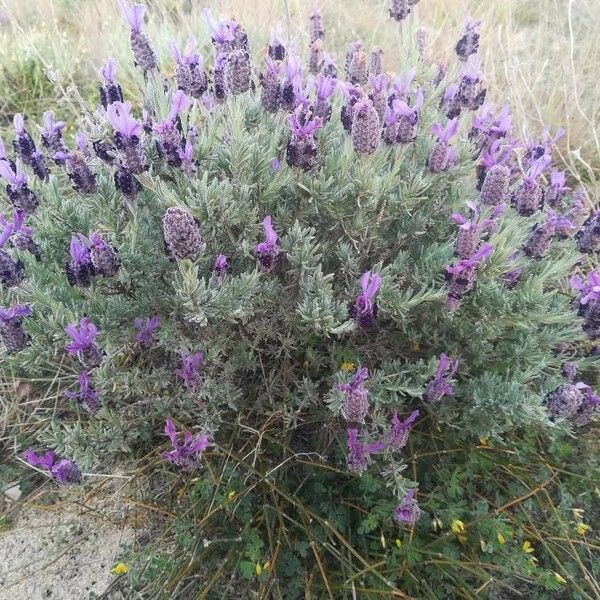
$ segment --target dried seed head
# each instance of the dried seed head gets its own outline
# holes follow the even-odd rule
[[[503,202],[507,195],[510,178],[510,169],[503,165],[493,165],[487,172],[481,188],[481,200],[483,204],[490,205],[497,205]]]
[[[172,258],[178,261],[186,259],[195,259],[203,247],[202,240],[197,222],[187,210],[177,207],[169,207],[163,217],[163,229],[165,242]]]
[[[225,64],[224,78],[226,90],[228,94],[235,95],[243,93],[247,91],[251,88],[251,69],[249,53],[245,50],[235,50],[228,55]]]
[[[379,117],[373,105],[369,100],[364,99],[354,104],[352,120],[351,137],[354,149],[361,154],[370,154],[374,152],[379,145],[381,134],[381,126]]]
[[[319,38],[310,45],[309,56],[309,73],[316,75],[320,72],[323,65],[324,57],[323,44]]]

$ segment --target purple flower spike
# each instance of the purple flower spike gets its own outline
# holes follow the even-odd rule
[[[360,474],[366,470],[368,466],[371,454],[379,453],[383,451],[386,443],[382,440],[374,442],[368,444],[364,444],[358,440],[358,429],[350,427],[347,431],[347,436],[348,452],[346,461],[348,470],[354,473]]]
[[[106,82],[113,83],[116,76],[117,67],[116,66],[116,62],[114,58],[109,58],[101,70],[101,73]]]
[[[255,254],[260,266],[263,271],[268,272],[272,270],[277,264],[282,256],[278,244],[278,236],[273,228],[271,215],[267,215],[262,222],[265,237],[264,241],[257,244],[254,249]]]
[[[442,353],[439,358],[438,366],[435,375],[428,383],[423,395],[423,400],[428,403],[434,403],[440,401],[443,397],[453,395],[454,389],[452,385],[446,380],[453,377],[458,370],[458,359],[449,358],[446,354]]]
[[[459,121],[457,117],[448,122],[444,128],[439,122],[433,123],[432,130],[433,134],[437,137],[438,141],[434,146],[431,152],[428,160],[428,164],[431,172],[435,173],[439,173],[445,170],[456,162],[456,152],[449,143],[452,137],[456,135],[459,125]]]
[[[313,117],[312,113],[306,109],[304,105],[299,105],[290,116],[288,121],[291,132],[291,137],[287,144],[286,153],[286,159],[289,166],[302,168],[304,171],[308,171],[317,166],[318,162],[319,154],[318,146],[314,137],[315,133],[323,124],[323,119],[319,117]]]
[[[23,328],[22,319],[31,316],[31,308],[26,305],[16,305],[6,309],[0,307],[0,339],[9,354],[17,353],[24,349],[29,343],[29,337]]]
[[[74,400],[86,411],[91,414],[95,414],[98,410],[100,405],[99,396],[99,392],[91,386],[88,371],[82,371],[79,376],[78,380],[79,384],[79,392],[65,392],[65,396],[70,399]]]
[[[396,411],[393,412],[391,423],[391,429],[389,434],[388,443],[391,449],[396,452],[401,451],[407,444],[410,432],[416,421],[419,415],[419,410],[415,410],[403,421],[400,420]]]
[[[483,244],[473,255],[447,267],[445,274],[449,289],[448,294],[448,308],[455,310],[460,303],[460,300],[474,288],[477,277],[477,265],[487,259],[493,252],[493,246],[490,244]]]
[[[145,347],[152,345],[155,341],[154,334],[160,325],[160,317],[156,316],[152,316],[145,319],[139,318],[135,318],[134,323],[134,327],[137,332],[135,338],[136,342]]]
[[[86,287],[91,284],[91,279],[95,272],[90,253],[89,242],[86,237],[81,234],[77,234],[72,237],[70,244],[70,260],[66,263],[65,267],[67,279],[70,285],[74,286]]]
[[[174,422],[170,419],[166,419],[164,432],[170,440],[173,448],[172,450],[161,453],[163,459],[181,468],[186,471],[195,471],[200,465],[202,455],[210,443],[206,434],[194,437],[190,432],[185,432],[182,444],[177,441],[177,433]]]
[[[86,369],[91,369],[100,365],[102,361],[102,352],[95,342],[98,332],[96,325],[85,318],[80,318],[79,327],[75,324],[68,324],[65,328],[65,332],[71,340],[65,347],[69,354],[77,356]]]
[[[344,394],[344,399],[341,411],[343,417],[347,420],[356,423],[363,423],[369,409],[368,394],[368,390],[364,388],[364,383],[369,377],[368,369],[364,367],[358,367],[358,368],[350,383],[337,384],[337,389]]]
[[[586,282],[578,276],[572,277],[570,281],[571,286],[581,293],[577,302],[578,314],[584,319],[583,328],[584,331],[590,339],[596,339],[600,337],[600,272],[596,271],[592,271],[587,274]]]
[[[47,472],[50,477],[57,483],[62,484],[66,484],[78,482],[81,477],[81,473],[75,464],[71,461],[67,459],[57,459],[53,451],[48,451],[42,455],[37,455],[32,449],[28,449],[23,454],[23,459],[29,464]]]
[[[194,392],[198,391],[203,382],[202,378],[198,370],[204,359],[204,355],[202,352],[198,352],[191,354],[186,351],[182,351],[181,356],[181,367],[174,372],[183,380],[185,386],[189,391]]]
[[[421,517],[422,513],[421,509],[419,508],[415,498],[416,494],[415,488],[407,491],[400,505],[399,505],[394,509],[393,516],[395,520],[398,524],[405,524],[413,526],[417,524]]]
[[[221,254],[216,257],[213,269],[215,273],[219,276],[225,275],[229,268],[229,264],[228,260],[226,256]]]
[[[349,306],[349,316],[354,319],[361,328],[366,329],[373,327],[377,318],[378,308],[375,298],[378,292],[382,282],[381,276],[377,273],[369,271],[361,275],[360,282],[361,292],[357,297],[354,303]]]

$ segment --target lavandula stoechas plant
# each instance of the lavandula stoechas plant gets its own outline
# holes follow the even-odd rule
[[[208,78],[204,68],[204,63],[203,58],[196,50],[196,38],[190,37],[184,49],[181,51],[173,41],[170,45],[172,56],[176,63],[175,72],[175,80],[179,89],[194,98],[201,99],[208,89]]]
[[[172,446],[172,450],[161,453],[163,459],[179,467],[185,471],[195,471],[199,466],[204,452],[208,447],[209,443],[208,436],[205,434],[194,437],[191,432],[185,432],[183,441],[179,442],[177,438],[177,433],[174,422],[170,419],[166,419],[164,430],[170,441]]]
[[[489,232],[499,215],[505,210],[504,204],[496,205],[488,217],[480,220],[480,207],[473,202],[467,201],[466,204],[470,211],[470,216],[468,219],[459,213],[452,213],[451,218],[458,226],[458,236],[455,245],[455,256],[461,259],[465,259],[473,255],[479,246],[482,233]]]
[[[360,154],[371,154],[378,148],[381,137],[381,125],[379,116],[371,100],[364,98],[355,103],[353,108],[351,134],[351,138],[354,150]]]
[[[133,174],[140,174],[147,169],[141,142],[142,126],[131,114],[131,103],[114,102],[107,108],[107,117],[115,132],[115,142],[118,153],[119,167],[126,172]]]
[[[76,392],[66,391],[65,396],[70,399],[76,401],[78,405],[82,407],[87,412],[93,415],[97,412],[100,406],[99,392],[91,385],[89,374],[87,371],[82,371],[79,375],[78,380],[79,390]]]
[[[31,136],[25,127],[24,116],[18,112],[13,119],[13,123],[15,131],[15,138],[13,141],[13,146],[16,156],[26,165],[31,166],[36,176],[43,181],[47,179],[49,172],[44,162],[42,155],[37,148]]]
[[[134,327],[136,331],[135,340],[137,343],[144,347],[149,347],[155,342],[155,333],[160,325],[160,317],[155,315],[144,319],[139,317],[134,319]]]
[[[194,218],[187,210],[179,207],[170,207],[166,211],[163,217],[163,231],[165,243],[169,254],[171,258],[177,261],[196,258],[204,246],[197,221]]]
[[[405,144],[413,142],[416,139],[419,120],[419,112],[423,104],[424,94],[420,88],[416,93],[412,107],[405,101],[401,99],[394,100],[393,105],[393,109],[398,115],[396,141]]]
[[[39,204],[38,196],[28,187],[28,180],[26,174],[15,167],[14,170],[9,161],[5,160],[0,160],[0,176],[6,181],[6,190],[9,200],[15,209],[19,210],[26,214],[32,214],[36,209]]]
[[[572,223],[566,216],[559,214],[548,208],[546,212],[546,217],[544,221],[534,225],[528,238],[523,247],[524,253],[533,259],[540,260],[548,249],[554,237],[566,237],[572,228]]]
[[[30,465],[39,468],[44,471],[57,483],[63,485],[78,482],[81,477],[81,473],[79,469],[71,460],[58,458],[53,451],[48,451],[41,455],[36,454],[32,449],[27,449],[23,454],[23,459]]]
[[[463,107],[469,110],[478,110],[484,103],[487,91],[483,86],[481,71],[481,64],[478,58],[470,61],[465,69],[457,91],[458,97]]]
[[[341,414],[345,419],[354,423],[364,423],[364,420],[368,413],[369,408],[368,391],[364,386],[364,382],[368,379],[369,375],[367,368],[359,366],[350,383],[337,384],[337,390],[344,394],[341,410]]]
[[[130,6],[121,0],[122,11],[125,18],[130,27],[130,44],[135,64],[146,74],[146,73],[158,67],[156,55],[150,44],[148,37],[142,30],[143,19],[145,10],[145,6],[141,4],[134,4]]]
[[[191,354],[186,351],[182,351],[181,356],[181,367],[175,370],[175,374],[182,380],[184,385],[189,392],[197,392],[202,385],[203,381],[199,371],[199,369],[204,360],[204,354],[201,352],[191,353]]]
[[[78,132],[75,137],[76,145],[76,149],[72,152],[61,152],[54,155],[63,158],[67,174],[72,183],[73,188],[77,191],[83,194],[93,194],[97,189],[96,180],[96,176],[92,171],[89,164],[90,154],[88,137],[82,132]]]
[[[584,223],[582,227],[576,234],[577,245],[580,252],[589,254],[590,253],[595,253],[600,251],[600,209],[592,213]]]
[[[428,165],[431,172],[435,174],[440,173],[455,164],[456,160],[456,152],[449,142],[457,134],[459,123],[458,119],[451,119],[444,128],[440,123],[434,123],[432,127],[432,133],[437,137],[437,142],[433,147],[428,159]]]
[[[481,24],[481,21],[474,21],[468,20],[463,34],[456,44],[455,49],[457,55],[460,61],[467,62],[470,56],[478,52],[480,36],[478,30]]]
[[[67,151],[62,135],[62,131],[66,123],[54,120],[54,115],[50,110],[43,113],[43,126],[41,132],[42,145],[46,148],[51,157],[58,164],[64,164],[64,155]]]
[[[278,242],[278,235],[275,231],[272,225],[272,218],[268,214],[263,221],[264,240],[254,247],[254,253],[262,271],[269,272],[273,270],[278,264],[282,258],[282,254]]]
[[[364,444],[358,439],[359,431],[355,428],[349,428],[347,431],[347,439],[348,451],[346,461],[348,470],[354,473],[359,474],[363,473],[367,468],[372,454],[381,453],[385,448],[385,440],[380,440]]]
[[[185,146],[185,141],[181,132],[181,121],[179,115],[191,105],[188,97],[183,90],[179,89],[174,92],[172,99],[170,111],[167,117],[159,121],[153,125],[153,130],[156,146],[158,153],[166,162],[170,167],[180,167],[182,163],[181,152]]]
[[[33,238],[33,230],[25,224],[25,214],[18,209],[13,212],[13,219],[11,223],[2,215],[0,215],[0,225],[2,229],[0,233],[0,250],[7,241],[14,248],[31,253],[38,261],[41,259],[41,253],[38,245]]]
[[[447,307],[451,310],[455,310],[459,305],[462,298],[473,290],[475,286],[477,278],[477,269],[478,265],[489,257],[493,251],[493,246],[490,244],[483,244],[473,255],[448,266],[445,273],[448,289],[448,294]]]
[[[374,326],[377,319],[378,311],[378,306],[375,298],[379,291],[382,281],[381,277],[377,272],[368,271],[363,274],[360,279],[361,292],[356,299],[349,307],[349,316],[354,319],[358,326],[364,329],[368,329]]]
[[[14,305],[7,309],[0,307],[0,340],[9,354],[17,353],[24,349],[29,343],[29,337],[23,328],[23,319],[30,316],[32,312],[30,307],[26,305]]]
[[[13,224],[5,223],[0,234],[0,284],[5,287],[10,288],[18,285],[23,281],[25,274],[22,262],[13,258],[4,248],[14,231]]]
[[[65,328],[65,332],[70,339],[70,341],[65,347],[69,354],[77,357],[83,365],[85,369],[90,370],[101,365],[103,358],[103,353],[99,346],[95,342],[98,332],[96,325],[84,317],[80,319],[78,327],[76,324],[68,324]]]
[[[101,103],[105,110],[114,102],[123,102],[124,100],[122,89],[120,85],[116,80],[116,62],[114,58],[109,58],[101,70],[101,73],[103,80],[99,87]]]
[[[314,82],[316,99],[313,108],[313,113],[315,117],[319,117],[324,123],[330,120],[332,108],[332,97],[336,89],[336,83],[334,78],[326,75],[319,75]]]
[[[111,277],[117,274],[120,264],[116,249],[110,243],[106,242],[98,232],[93,232],[90,236],[90,243],[89,250],[91,262],[93,266],[94,274],[106,277]]]
[[[454,393],[454,387],[448,380],[452,378],[458,371],[458,359],[448,357],[445,353],[441,353],[435,375],[429,381],[426,386],[423,396],[423,400],[427,403],[436,403],[446,396],[452,396]]]
[[[317,117],[313,117],[310,111],[305,110],[303,106],[299,106],[288,118],[291,135],[286,148],[286,160],[288,165],[308,171],[314,168],[318,165],[319,157],[318,145],[315,137],[315,132],[321,127],[323,122],[321,118]]]
[[[511,202],[520,216],[531,216],[537,211],[542,209],[544,202],[544,189],[538,179],[549,164],[549,159],[545,154],[532,164],[532,165],[525,174],[519,186],[511,195]]]
[[[419,415],[419,410],[415,410],[403,421],[399,419],[397,411],[394,411],[391,421],[391,427],[388,438],[388,447],[394,452],[399,452],[405,447],[408,441],[409,435]]]
[[[588,273],[585,282],[579,275],[573,276],[570,280],[571,287],[580,293],[577,303],[578,313],[584,320],[583,327],[584,331],[590,339],[596,339],[600,338],[600,272],[593,270]]]
[[[82,234],[76,234],[71,238],[69,250],[70,257],[65,265],[65,269],[68,282],[71,286],[88,287],[90,284],[95,272],[90,253],[89,242]]]
[[[403,524],[413,526],[417,524],[421,517],[422,511],[419,507],[416,500],[416,489],[409,489],[406,493],[400,504],[394,509],[393,514],[394,520],[399,524]]]
[[[280,78],[281,66],[281,62],[276,61],[269,57],[265,59],[266,66],[260,76],[261,94],[261,103],[266,112],[275,113],[279,110],[281,103],[281,98],[282,90]]]

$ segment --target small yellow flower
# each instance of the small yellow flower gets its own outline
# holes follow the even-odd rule
[[[263,565],[263,570],[267,571],[270,567],[270,562],[268,559]]]
[[[534,552],[535,550],[530,541],[526,540],[525,540],[522,545],[522,549],[524,552],[529,554]]]
[[[502,533],[498,532],[497,534],[497,538],[498,542],[502,545],[506,543],[506,540]]]
[[[488,439],[482,436],[479,436],[479,441],[481,446],[489,446],[489,443]]]
[[[555,572],[553,572],[555,578],[557,582],[561,584],[565,584],[567,583],[566,579],[562,577],[559,573]]]
[[[111,569],[111,573],[118,575],[122,575],[127,573],[128,572],[128,568],[123,562],[117,564]]]
[[[235,498],[237,494],[235,490],[231,490],[227,495],[227,499],[230,501],[231,501]]]
[[[400,548],[402,544],[401,540],[398,538],[396,538],[395,543],[398,548]]]
[[[183,495],[184,495],[186,490],[185,486],[182,486],[177,492],[177,499],[181,499]]]
[[[465,526],[463,522],[460,520],[456,519],[452,521],[451,526],[451,530],[455,533],[463,533],[465,530]]]
[[[576,532],[580,535],[585,536],[588,531],[591,527],[589,525],[582,522],[581,522],[576,525]]]
[[[258,576],[260,576],[262,574],[262,570],[263,570],[261,565],[258,561],[255,568],[256,574]]]
[[[340,370],[345,372],[349,372],[354,370],[355,368],[355,363],[347,361],[344,361],[340,366]]]

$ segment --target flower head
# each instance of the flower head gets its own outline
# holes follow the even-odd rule
[[[203,453],[207,448],[209,444],[208,437],[206,434],[194,437],[190,432],[185,432],[183,441],[180,443],[177,438],[177,433],[174,422],[170,419],[166,419],[164,432],[170,439],[172,446],[172,450],[161,453],[163,459],[174,464],[187,471],[192,471],[198,468]]]
[[[405,447],[408,440],[409,434],[419,415],[419,410],[415,410],[402,422],[398,417],[397,411],[394,411],[391,422],[391,428],[388,440],[389,445],[393,451],[400,451]]]
[[[428,383],[424,392],[423,397],[425,401],[430,403],[439,401],[445,396],[450,396],[454,394],[454,389],[452,385],[448,380],[454,376],[458,370],[458,359],[450,358],[443,352],[439,358],[438,364],[435,375]]]
[[[154,341],[154,334],[160,325],[160,317],[154,315],[145,319],[141,318],[134,318],[134,327],[136,331],[135,341],[144,346],[150,346]]]
[[[24,460],[29,464],[47,472],[50,477],[59,484],[65,484],[77,482],[81,478],[81,473],[75,464],[71,461],[67,459],[58,459],[52,450],[40,455],[36,454],[32,449],[28,449],[23,454]]]
[[[79,385],[79,392],[65,392],[65,396],[73,400],[76,400],[79,405],[91,414],[96,413],[100,405],[99,398],[99,392],[91,386],[88,371],[82,371],[79,375],[78,381]]]
[[[354,303],[350,308],[350,316],[355,319],[359,326],[365,328],[369,328],[373,326],[377,316],[378,310],[375,298],[380,288],[382,281],[381,277],[377,272],[367,271],[361,276],[360,281],[361,292],[357,297]]]
[[[416,493],[416,489],[409,489],[406,493],[401,503],[394,509],[393,516],[397,523],[400,524],[415,525],[419,520],[422,514],[422,512],[418,505],[415,497]]]
[[[181,379],[184,383],[185,387],[190,391],[196,391],[202,386],[202,378],[198,370],[204,359],[204,355],[202,352],[198,352],[190,354],[186,351],[182,351],[181,356],[181,367],[175,370],[175,372]]]
[[[358,474],[362,473],[368,466],[370,455],[383,451],[385,447],[385,441],[381,440],[366,444],[359,441],[358,436],[358,429],[350,428],[347,431],[347,442],[348,446],[347,463],[347,468],[351,471]]]
[[[93,346],[98,333],[96,325],[84,317],[80,319],[79,326],[78,328],[76,324],[68,324],[65,328],[65,332],[71,340],[65,347],[68,352],[73,355],[86,350]]]
[[[344,399],[341,411],[343,416],[348,420],[354,422],[362,423],[368,412],[369,407],[368,398],[368,390],[364,388],[364,383],[369,377],[368,369],[364,367],[359,366],[350,383],[337,384],[337,389],[344,394]]]
[[[120,0],[120,5],[125,19],[133,31],[137,32],[141,31],[145,9],[145,5],[141,4],[134,4],[130,6],[123,1],[125,0]]]
[[[278,236],[272,225],[272,219],[270,215],[268,215],[263,219],[264,240],[255,246],[254,251],[262,269],[268,271],[274,267],[281,254],[278,244]]]

